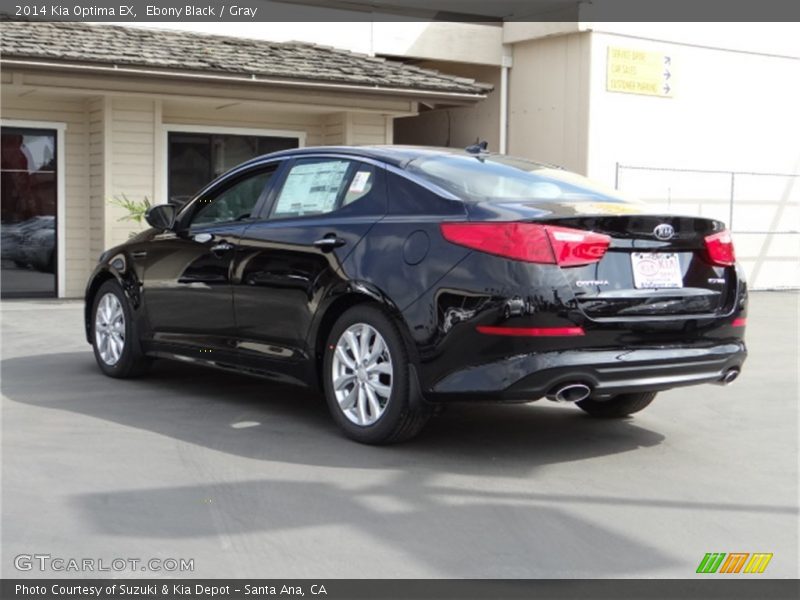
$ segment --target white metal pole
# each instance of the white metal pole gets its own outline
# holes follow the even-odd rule
[[[509,72],[512,65],[511,45],[504,45],[501,67],[500,91],[499,124],[500,129],[499,134],[499,154],[506,154],[508,150],[508,90]]]

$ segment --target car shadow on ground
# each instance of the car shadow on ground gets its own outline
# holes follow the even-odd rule
[[[286,480],[240,481],[85,494],[74,497],[72,503],[86,523],[87,530],[108,537],[151,539],[160,546],[176,539],[233,539],[238,551],[259,556],[266,542],[311,562],[334,564],[339,577],[393,577],[390,565],[377,565],[366,548],[378,548],[381,555],[400,553],[419,562],[421,571],[447,577],[516,577],[605,576],[637,573],[677,564],[675,557],[615,529],[614,525],[551,503],[506,500],[502,494],[477,498],[472,490],[432,489],[426,479],[407,475],[358,491],[332,481],[290,481]],[[339,535],[324,535],[314,543],[314,531],[339,531]],[[284,540],[304,538],[306,549]]]
[[[308,389],[274,384],[265,380],[168,361],[157,361],[145,377],[129,380],[114,380],[100,374],[90,353],[76,352],[13,358],[2,361],[2,391],[10,400],[49,409],[65,410],[156,433],[247,458],[353,468],[381,468],[404,467],[411,463],[445,472],[478,474],[481,470],[522,474],[539,466],[619,453],[657,445],[663,440],[663,435],[634,424],[635,420],[607,421],[590,419],[575,407],[553,406],[545,401],[540,405],[456,404],[433,419],[419,437],[405,445],[365,448],[343,437],[331,420],[321,395]]]
[[[369,568],[357,540],[369,537],[381,553],[399,552],[416,560],[421,572],[447,577],[603,577],[644,573],[681,564],[681,560],[593,515],[601,504],[634,509],[717,510],[779,512],[785,508],[635,497],[604,496],[591,489],[575,494],[557,494],[545,481],[544,467],[646,449],[662,443],[664,436],[632,421],[595,421],[574,408],[545,405],[456,405],[432,421],[420,437],[404,445],[368,448],[345,439],[333,424],[319,394],[258,379],[166,361],[157,362],[147,376],[134,380],[113,380],[100,374],[89,351],[10,358],[1,362],[2,392],[12,402],[77,414],[120,425],[162,435],[189,444],[180,454],[197,447],[264,462],[245,469],[253,476],[220,481],[212,467],[196,476],[198,483],[152,482],[156,485],[76,493],[68,499],[89,532],[118,539],[150,539],[167,548],[172,540],[226,539],[238,556],[267,561],[291,538],[291,552],[338,576],[396,576],[388,563]],[[272,465],[276,462],[327,469],[285,471]],[[313,536],[314,530],[339,527],[343,536]],[[349,477],[358,469],[368,470],[369,477]],[[213,455],[199,454],[197,461],[211,460]],[[290,533],[309,531],[299,538]]]

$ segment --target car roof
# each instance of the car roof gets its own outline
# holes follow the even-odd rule
[[[411,161],[424,156],[443,155],[451,155],[476,156],[476,153],[469,153],[465,149],[440,147],[395,145],[367,145],[363,146],[313,146],[280,151],[260,156],[251,160],[246,164],[257,163],[268,159],[330,153],[339,154],[372,159],[402,168]],[[483,155],[491,155],[489,152]]]

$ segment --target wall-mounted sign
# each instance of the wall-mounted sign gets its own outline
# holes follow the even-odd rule
[[[668,53],[647,51],[609,46],[607,57],[607,91],[663,97],[673,97],[674,91],[673,70],[674,66],[672,57]]]

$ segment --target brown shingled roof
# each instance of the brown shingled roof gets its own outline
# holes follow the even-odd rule
[[[375,88],[387,88],[481,95],[491,91],[492,86],[469,79],[447,75],[432,70],[339,49],[295,42],[276,42],[174,31],[69,22],[48,22],[5,20],[0,22],[0,58],[5,59],[25,59],[98,65],[112,65],[143,68],[252,76],[286,80],[345,84]]]

